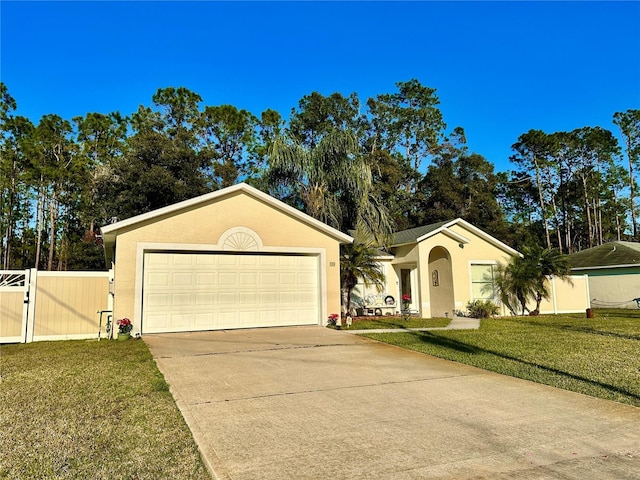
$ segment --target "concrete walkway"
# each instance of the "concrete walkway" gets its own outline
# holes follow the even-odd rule
[[[480,329],[480,319],[475,318],[454,316],[446,327],[418,328],[383,329],[369,329],[363,330],[348,328],[344,328],[341,330],[353,334],[372,333],[398,333],[412,331],[416,332],[438,330],[455,330],[476,329]]]
[[[207,464],[217,479],[232,480],[338,479],[427,480],[528,480],[561,479],[636,480],[640,478],[640,409],[497,374],[413,352],[342,332],[318,327],[290,327],[143,336],[189,426]]]

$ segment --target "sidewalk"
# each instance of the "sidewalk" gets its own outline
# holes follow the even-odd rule
[[[455,330],[476,329],[480,329],[480,319],[474,318],[455,316],[451,321],[448,326],[444,327],[422,328],[410,328],[388,329],[366,329],[362,330],[343,328],[341,330],[351,334],[376,333],[391,333],[412,332],[416,332],[438,330]]]

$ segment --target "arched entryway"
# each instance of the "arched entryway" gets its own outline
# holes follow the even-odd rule
[[[452,318],[455,304],[451,262],[451,258],[448,251],[442,247],[434,247],[429,254],[429,291],[430,295],[431,317],[443,317],[448,316]]]

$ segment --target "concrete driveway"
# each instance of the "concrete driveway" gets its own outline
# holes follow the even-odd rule
[[[640,409],[523,381],[385,345],[342,332],[316,327],[292,327],[144,336],[209,466],[218,479],[416,479],[640,479]]]

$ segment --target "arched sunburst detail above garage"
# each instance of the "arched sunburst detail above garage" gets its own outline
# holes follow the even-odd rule
[[[221,235],[218,245],[225,251],[261,251],[263,244],[258,234],[252,230],[245,227],[236,227],[226,231],[226,232]]]

